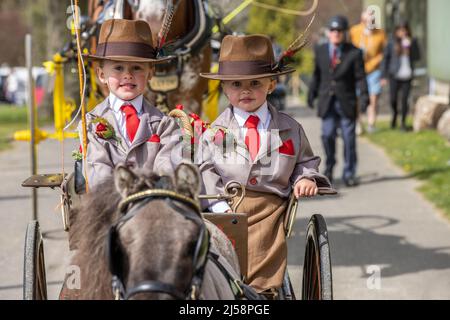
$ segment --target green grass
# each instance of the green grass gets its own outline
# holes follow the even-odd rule
[[[27,108],[23,107],[19,107],[7,105],[1,105],[0,103],[0,123],[1,125],[5,124],[16,123],[27,123]]]
[[[19,130],[23,130],[28,128],[27,112],[27,108],[0,104],[0,151],[7,149],[10,147],[13,140],[13,135],[15,131]]]
[[[13,140],[13,135],[15,131],[28,129],[28,127],[26,123],[0,123],[0,151],[6,150],[7,149],[11,147],[11,144]]]
[[[379,130],[375,133],[367,136],[369,140],[383,147],[396,164],[403,168],[404,171],[413,177],[423,181],[422,185],[419,189],[423,194],[439,208],[443,210],[447,217],[450,218],[450,146],[448,142],[435,131],[426,131],[418,133],[410,132],[402,132],[398,130],[391,130],[387,122],[380,122],[378,126]]]

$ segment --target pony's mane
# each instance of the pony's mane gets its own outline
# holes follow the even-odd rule
[[[113,179],[112,177],[106,180],[91,193],[85,195],[79,207],[71,212],[71,223],[72,237],[70,241],[76,248],[76,252],[70,264],[79,266],[81,273],[81,285],[79,298],[84,299],[91,299],[100,296],[113,298],[111,287],[105,287],[105,283],[111,283],[111,278],[106,261],[106,236],[110,226],[118,217],[117,206],[121,199],[120,195],[115,188]],[[97,276],[88,275],[88,272],[95,272]]]
[[[110,285],[104,286],[111,283],[111,277],[108,267],[106,256],[106,251],[107,235],[112,224],[119,219],[120,215],[117,209],[122,197],[116,189],[113,177],[110,177],[95,188],[95,190],[85,195],[80,206],[75,212],[71,213],[71,228],[73,231],[71,241],[77,249],[75,256],[74,255],[72,263],[81,267],[81,297],[84,299],[92,299],[99,296],[112,298],[112,294]],[[149,185],[158,188],[170,189],[172,187],[170,179],[163,179],[156,175],[152,174],[147,175],[139,173],[140,178],[136,185],[136,192],[149,188]],[[97,276],[87,275],[93,272]],[[83,279],[89,279],[89,282],[83,282]]]
[[[89,242],[89,247],[94,245],[93,241],[100,238],[99,235],[105,233],[109,227],[119,216],[117,212],[118,205],[121,199],[121,195],[117,191],[114,184],[113,178],[111,177],[98,186],[97,186],[95,190],[85,195],[77,212],[74,216],[73,226],[73,239],[79,248],[86,242]]]

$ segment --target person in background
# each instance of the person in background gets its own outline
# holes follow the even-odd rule
[[[364,11],[361,16],[361,23],[352,27],[350,31],[350,35],[351,41],[355,47],[360,48],[363,52],[365,67],[365,71],[367,75],[367,80],[370,98],[370,104],[367,110],[367,115],[368,125],[367,130],[370,134],[375,130],[376,120],[378,109],[379,98],[382,91],[382,84],[381,80],[382,74],[380,67],[383,59],[383,54],[387,41],[386,33],[381,29],[377,28],[377,21],[374,12],[369,8]]]
[[[390,100],[392,111],[392,117],[391,128],[397,128],[398,107],[398,97],[401,91],[401,130],[406,131],[406,120],[409,110],[409,106],[408,102],[411,89],[411,85],[414,74],[414,65],[420,58],[421,53],[416,39],[412,37],[411,31],[408,22],[404,21],[396,26],[393,34],[390,38],[384,54],[384,59],[382,64],[383,78],[383,82],[389,80],[390,88]]]
[[[322,140],[327,158],[325,174],[331,182],[333,178],[333,169],[336,163],[335,155],[337,132],[338,126],[341,130],[344,143],[344,161],[343,180],[346,186],[351,187],[358,185],[356,177],[357,158],[356,143],[356,123],[358,111],[357,102],[357,88],[360,93],[359,97],[361,108],[364,112],[369,103],[369,99],[362,51],[346,41],[346,33],[348,29],[348,20],[342,16],[334,16],[329,23],[329,42],[318,46],[315,50],[315,68],[308,95],[308,107],[313,108],[314,101],[318,96],[318,114],[322,119]]]

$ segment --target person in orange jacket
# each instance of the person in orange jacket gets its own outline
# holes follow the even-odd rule
[[[350,29],[350,36],[352,44],[363,51],[364,62],[370,98],[370,103],[367,110],[368,124],[367,132],[371,133],[375,130],[376,120],[378,109],[378,103],[382,90],[382,77],[381,64],[383,60],[383,55],[387,42],[387,38],[385,33],[382,29],[378,28],[374,11],[368,7],[361,15],[361,22]]]

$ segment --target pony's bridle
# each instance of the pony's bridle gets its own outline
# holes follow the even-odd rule
[[[169,190],[159,189],[151,189],[134,194],[126,198],[119,203],[119,211],[124,214],[109,230],[107,248],[107,252],[110,271],[112,275],[112,288],[115,299],[129,299],[137,294],[144,293],[162,293],[167,294],[178,300],[190,299],[195,300],[199,298],[200,290],[203,280],[203,276],[209,250],[209,233],[201,217],[199,202],[192,199]],[[143,281],[134,287],[127,289],[124,285],[120,266],[122,257],[120,248],[118,245],[118,231],[126,222],[134,217],[144,205],[156,199],[169,201],[169,205],[174,206],[174,201],[185,206],[177,206],[176,210],[183,210],[181,213],[185,218],[192,221],[200,226],[199,236],[196,244],[193,261],[194,270],[192,279],[189,285],[183,293],[172,284],[166,283],[156,280]],[[192,210],[186,210],[187,205]]]

